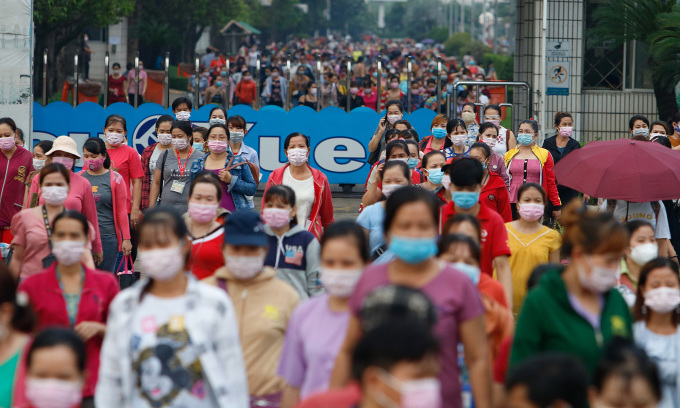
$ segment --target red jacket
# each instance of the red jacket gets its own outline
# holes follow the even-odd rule
[[[159,142],[153,144],[146,147],[143,151],[141,158],[142,168],[144,175],[142,181],[142,192],[140,204],[140,210],[144,210],[148,208],[150,199],[151,178],[151,174],[149,166],[152,154]]]
[[[29,296],[30,302],[38,318],[38,329],[54,326],[70,328],[70,324],[64,298],[56,274],[56,262],[52,266],[35,275],[30,276],[21,282],[18,290],[24,292]],[[109,305],[120,289],[113,274],[92,270],[84,266],[85,277],[76,319],[75,325],[85,321],[91,321],[103,323],[107,321]],[[86,341],[86,368],[88,375],[83,391],[84,398],[94,396],[95,388],[97,382],[100,362],[99,358],[103,337],[96,336]]]
[[[251,81],[247,82],[242,80],[236,86],[235,92],[237,97],[239,98],[239,102],[245,104],[252,104],[256,97],[256,86],[255,82],[251,80]]]
[[[314,234],[316,238],[320,240],[324,228],[334,222],[334,216],[331,191],[329,183],[326,176],[318,170],[314,169],[307,165],[310,169],[313,175],[314,183],[314,192],[315,198],[309,218],[311,224],[308,231]],[[271,173],[268,179],[263,197],[266,197],[267,190],[273,185],[281,185],[283,181],[284,170],[291,164],[286,164],[285,166],[275,170]]]
[[[112,195],[113,215],[115,228],[118,233],[116,235],[118,242],[118,250],[122,252],[122,243],[122,239],[128,240],[131,239],[129,221],[127,213],[127,187],[121,175],[113,170],[109,170]],[[77,174],[82,176],[87,170],[83,170]],[[121,240],[121,231],[123,236]]]
[[[485,202],[489,208],[499,213],[505,222],[513,222],[509,196],[505,183],[501,177],[497,174],[489,171],[489,178],[486,185],[482,189],[479,200]]]

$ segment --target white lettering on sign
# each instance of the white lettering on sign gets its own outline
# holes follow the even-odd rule
[[[366,163],[359,161],[366,158],[366,153],[363,145],[356,140],[344,137],[335,137],[323,141],[317,145],[314,151],[314,158],[317,164],[322,168],[330,172],[334,172],[338,173],[355,171],[361,168]],[[339,158],[344,163],[338,163]]]
[[[264,136],[260,136],[259,141],[259,150],[260,166],[262,170],[269,171],[273,171],[285,165],[288,161],[281,162],[279,158],[280,146],[281,141],[279,137]]]

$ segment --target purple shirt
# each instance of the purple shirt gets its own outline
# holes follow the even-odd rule
[[[431,299],[437,310],[437,322],[433,330],[441,343],[441,351],[442,369],[439,376],[443,401],[442,408],[462,408],[460,377],[458,362],[458,343],[460,342],[459,327],[461,323],[483,315],[484,311],[477,289],[468,277],[450,266],[446,266],[432,280],[419,289]],[[369,266],[363,274],[350,300],[350,309],[353,315],[358,318],[359,312],[366,297],[376,288],[391,284],[388,273],[389,263]]]
[[[222,194],[221,207],[231,212],[234,212],[236,208],[231,193],[228,192],[228,184],[220,180],[222,187]],[[217,169],[213,170],[209,170],[216,174],[219,178],[219,173],[222,169]]]
[[[601,315],[592,313],[586,309],[576,297],[572,294],[568,292],[568,298],[571,305],[574,310],[586,320],[587,320],[596,331],[600,330],[601,322]],[[598,295],[598,299],[601,309],[604,307],[604,298],[602,295]]]
[[[345,339],[350,315],[349,311],[343,312],[336,312],[331,310],[328,303],[329,295],[322,295],[308,300],[302,303],[295,309],[289,322],[277,374],[284,379],[291,386],[300,388],[300,401],[311,394],[327,390],[336,357]]]

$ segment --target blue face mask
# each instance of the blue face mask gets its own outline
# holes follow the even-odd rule
[[[409,158],[408,161],[408,165],[410,169],[415,169],[417,166],[419,162],[420,161],[416,158]]]
[[[432,184],[437,185],[442,185],[443,172],[440,167],[439,169],[434,169],[428,170],[428,179]]]
[[[410,238],[391,235],[390,240],[389,248],[395,255],[397,257],[403,261],[410,264],[417,264],[423,262],[436,255],[437,251],[436,237],[426,238]]]
[[[435,138],[440,139],[445,138],[447,134],[446,131],[446,129],[440,128],[433,128],[432,130],[432,134]]]
[[[517,142],[524,146],[529,146],[532,144],[533,140],[533,135],[531,134],[521,133],[517,135]]]
[[[455,191],[452,191],[452,200],[456,206],[464,210],[472,208],[479,200],[480,192]]]
[[[479,283],[481,271],[478,267],[461,262],[451,263],[450,266],[462,272],[469,277],[475,286]]]
[[[680,133],[680,124],[677,124],[674,128],[675,132],[676,132]]]
[[[203,151],[203,143],[193,143],[192,147],[197,150],[199,151]]]

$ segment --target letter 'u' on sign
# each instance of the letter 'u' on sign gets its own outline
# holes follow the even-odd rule
[[[366,164],[360,160],[365,160],[366,153],[363,145],[357,141],[353,139],[342,137],[335,137],[324,140],[317,145],[314,150],[314,159],[318,166],[329,172],[335,172],[339,173],[356,171]],[[343,162],[337,162],[339,158]]]

